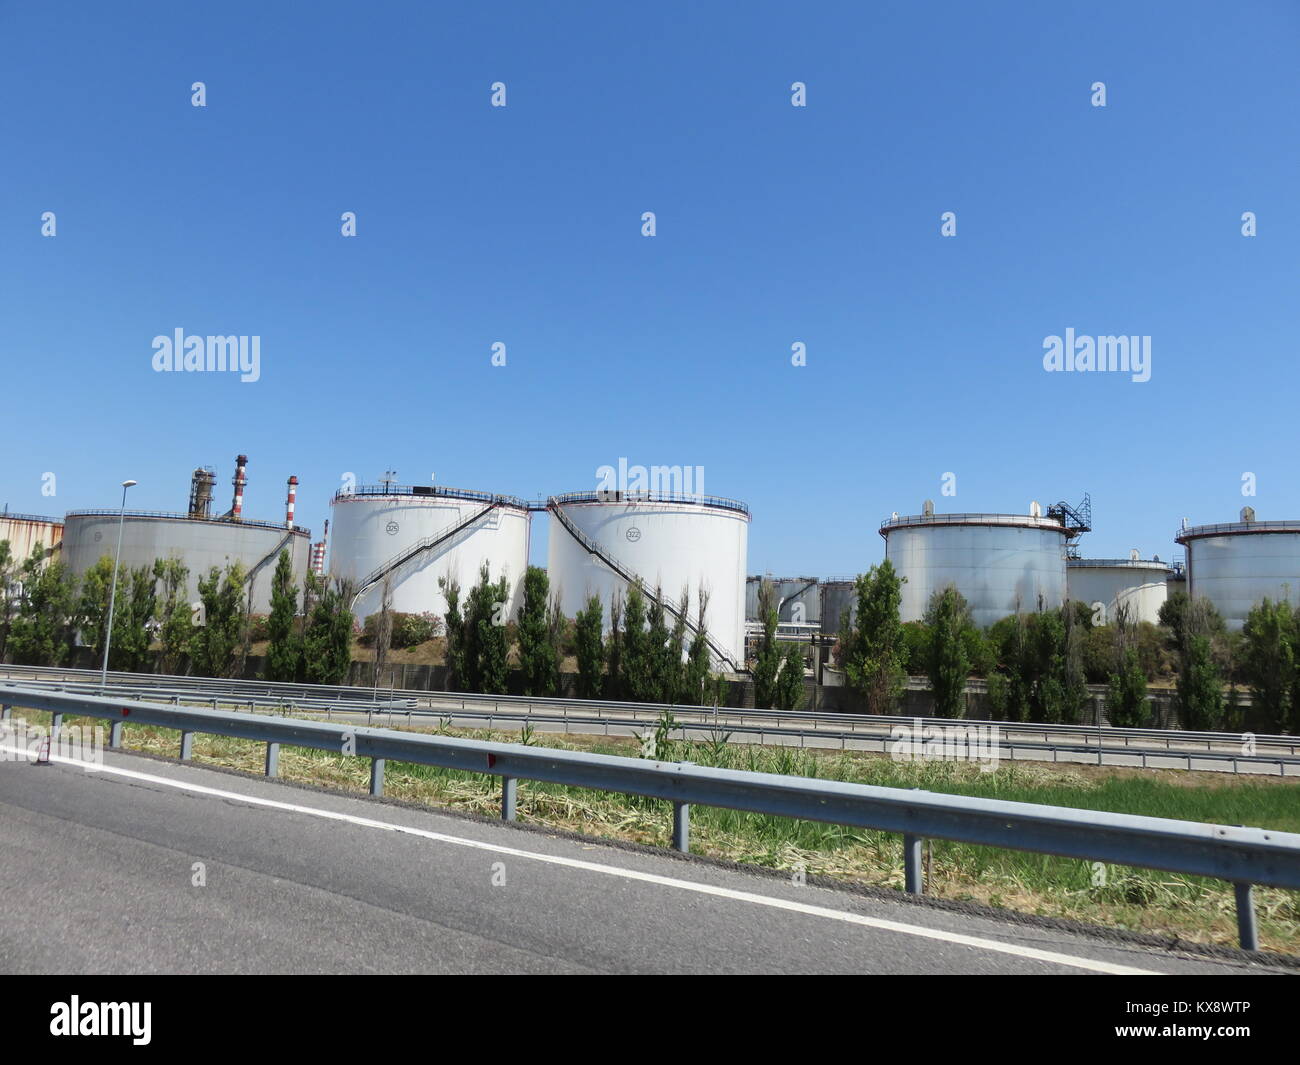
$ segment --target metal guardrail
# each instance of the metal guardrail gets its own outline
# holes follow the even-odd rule
[[[223,705],[249,708],[248,712],[348,714],[365,715],[370,724],[376,715],[387,715],[388,725],[400,714],[410,726],[419,719],[467,723],[486,723],[489,728],[531,723],[562,726],[565,732],[611,734],[611,728],[656,727],[660,719],[643,704],[631,704],[621,717],[600,713],[601,707],[575,713],[567,703],[541,710],[527,700],[502,704],[493,697],[444,695],[420,705],[417,699],[385,695],[381,701],[263,694],[221,688],[118,684],[113,686],[120,698],[167,701],[174,704],[208,702],[215,711]],[[674,732],[685,742],[693,736],[743,735],[747,742],[798,741],[800,748],[823,748],[838,741],[840,750],[848,750],[850,741],[863,751],[889,753],[898,727],[903,726],[923,744],[922,730],[931,729],[938,740],[953,731],[988,727],[960,720],[892,717],[866,719],[866,727],[831,730],[824,727],[802,728],[775,712],[751,711],[732,717],[695,714],[675,722]],[[1207,763],[1217,767],[1229,763],[1233,774],[1275,766],[1280,777],[1300,777],[1300,758],[1290,746],[1291,756],[1216,750],[1210,744],[1205,751],[1132,745],[1125,736],[1123,745],[1034,741],[1024,737],[1037,735],[1034,727],[999,724],[995,736],[985,740],[990,758],[1014,760],[1028,751],[1039,760],[1058,762],[1062,756],[1082,755],[1103,765],[1106,754],[1112,765],[1131,765],[1116,758],[1138,759],[1142,768],[1164,768],[1168,765],[1150,765],[1150,760],[1183,760],[1189,771]],[[29,687],[83,694],[103,694],[97,678],[93,681],[26,681],[24,685],[0,684],[0,699],[8,687]],[[745,721],[745,713],[759,715],[756,723]],[[1096,740],[1095,730],[1082,738]],[[459,701],[460,709],[445,705]]]
[[[109,672],[112,685],[156,686],[229,693],[260,692],[298,701],[327,700],[355,702],[402,699],[432,702],[458,699],[466,709],[472,702],[481,706],[543,707],[584,711],[598,715],[602,709],[656,718],[667,712],[687,720],[692,716],[726,726],[749,719],[786,723],[805,720],[817,728],[823,725],[880,727],[918,721],[923,727],[993,726],[1028,735],[1056,736],[1089,742],[1100,734],[1112,741],[1162,741],[1168,749],[1171,743],[1242,746],[1247,734],[1226,732],[1200,732],[1166,729],[1121,728],[1112,726],[1079,725],[922,717],[906,715],[872,715],[825,711],[787,711],[545,697],[446,692],[432,690],[316,685],[254,680],[183,677],[174,675]],[[8,677],[81,678],[94,681],[98,690],[99,671],[58,667],[0,666],[0,674]],[[1300,754],[1300,735],[1248,734],[1255,746],[1284,748],[1292,758]]]
[[[120,748],[123,722],[179,730],[181,760],[190,759],[194,734],[219,735],[267,743],[265,775],[276,776],[281,744],[371,759],[371,794],[382,795],[386,761],[392,760],[501,777],[503,821],[515,818],[518,779],[662,799],[673,803],[673,847],[689,853],[689,806],[701,805],[903,834],[906,891],[921,894],[921,843],[928,838],[1211,877],[1234,883],[1240,943],[1247,951],[1259,948],[1251,887],[1256,884],[1300,890],[1300,834],[969,797],[515,745],[225,711],[175,707],[79,694],[12,688],[2,693],[0,717],[8,719],[14,706],[51,712],[55,734],[68,714],[110,721],[110,746]]]

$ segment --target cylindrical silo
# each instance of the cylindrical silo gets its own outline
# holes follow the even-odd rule
[[[447,601],[439,586],[439,577],[457,581],[464,596],[478,581],[481,564],[487,563],[492,582],[505,576],[511,585],[507,617],[515,618],[522,601],[523,578],[528,562],[530,515],[526,502],[512,497],[451,488],[389,484],[363,486],[337,493],[332,502],[329,574],[352,581],[359,593],[353,611],[360,620],[381,609],[384,581],[389,580],[393,611],[444,615]]]
[[[1252,607],[1266,597],[1275,601],[1285,599],[1295,605],[1300,594],[1300,521],[1256,521],[1248,508],[1249,519],[1233,523],[1184,527],[1175,537],[1186,549],[1187,592],[1191,597],[1207,597],[1222,616],[1230,629],[1237,630],[1243,626]]]
[[[1160,607],[1166,602],[1170,567],[1160,560],[1123,559],[1069,559],[1067,563],[1068,598],[1090,605],[1103,604],[1102,624],[1112,624],[1118,617],[1121,606],[1127,607],[1130,621],[1157,623]]]
[[[780,578],[766,578],[758,576],[749,576],[746,583],[746,599],[745,616],[747,622],[761,623],[758,613],[759,590],[764,579],[771,580],[774,590],[774,603],[778,610],[778,623],[783,624],[819,626],[821,618],[821,601],[819,591],[819,579],[814,577]]]
[[[7,541],[13,565],[18,566],[30,558],[35,547],[39,545],[45,558],[49,559],[58,548],[63,538],[63,520],[50,517],[5,512],[0,514],[0,542]]]
[[[905,580],[901,590],[901,617],[904,622],[922,619],[932,595],[951,583],[967,599],[974,624],[984,628],[1011,614],[1060,607],[1066,599],[1066,543],[1071,532],[1055,517],[1002,514],[928,514],[890,518],[879,529],[886,542],[886,557]]]
[[[743,668],[747,553],[749,509],[741,502],[713,497],[677,497],[648,492],[629,493],[595,491],[554,496],[547,502],[551,515],[547,563],[552,588],[559,592],[564,613],[573,617],[593,594],[603,602],[605,625],[609,626],[611,597],[626,595],[628,579],[640,578],[649,594],[660,588],[665,599],[676,606],[685,588],[690,594],[689,622],[694,624],[701,591],[709,593],[706,624],[716,662],[729,669]]]
[[[825,635],[839,635],[846,611],[850,625],[856,614],[856,577],[829,577],[820,583],[820,606],[821,632]]]
[[[271,580],[281,550],[290,552],[295,582],[301,588],[309,563],[310,531],[300,526],[289,530],[279,523],[193,518],[186,514],[127,511],[122,521],[121,563],[124,568],[152,567],[157,559],[179,558],[189,570],[187,597],[190,602],[198,601],[197,583],[215,566],[223,572],[228,565],[240,561],[249,577],[252,592],[251,613],[266,614],[270,612]],[[102,557],[115,557],[120,511],[113,509],[69,511],[64,523],[62,559],[79,578]]]

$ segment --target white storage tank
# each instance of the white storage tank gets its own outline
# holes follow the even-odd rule
[[[1228,627],[1234,631],[1242,628],[1251,609],[1266,597],[1274,601],[1285,599],[1296,605],[1300,598],[1300,521],[1257,521],[1252,507],[1243,509],[1240,522],[1182,527],[1175,539],[1186,548],[1187,591],[1191,597],[1207,597],[1223,617]]]
[[[1056,608],[1066,602],[1066,545],[1072,531],[1056,516],[1043,516],[1035,503],[1028,515],[1000,514],[935,514],[931,512],[886,520],[879,529],[886,542],[886,557],[905,580],[901,590],[901,620],[921,620],[933,594],[952,583],[968,601],[974,623],[983,628],[1011,614]]]
[[[522,602],[523,576],[528,563],[530,516],[527,503],[512,497],[438,486],[405,486],[387,483],[376,486],[362,486],[336,493],[332,501],[329,553],[329,575],[355,581],[359,594],[352,609],[359,620],[381,610],[385,574],[391,575],[392,605],[396,612],[446,614],[446,599],[439,586],[439,577],[459,581],[463,605],[467,591],[477,583],[481,564],[487,562],[492,582],[505,576],[511,585],[507,617],[515,618]]]
[[[1143,561],[1134,550],[1128,559],[1069,559],[1067,563],[1068,598],[1090,605],[1101,603],[1104,611],[1100,624],[1114,624],[1121,605],[1127,607],[1132,622],[1146,621],[1156,625],[1160,608],[1166,601],[1171,570],[1169,565],[1157,559]]]
[[[547,501],[551,516],[548,552],[548,569],[552,588],[559,591],[563,612],[572,618],[593,594],[602,599],[606,628],[610,620],[610,604],[615,593],[625,597],[629,580],[639,577],[650,594],[659,586],[665,599],[676,605],[684,588],[690,590],[689,622],[694,623],[701,590],[709,592],[706,625],[716,666],[733,670],[743,668],[748,528],[750,520],[748,507],[738,501],[708,496],[675,496],[661,493],[596,491],[553,496]]]
[[[127,511],[122,522],[121,564],[125,569],[152,567],[156,559],[180,558],[189,569],[188,602],[198,602],[198,581],[214,566],[223,570],[238,560],[252,576],[252,614],[270,613],[271,580],[281,549],[290,552],[296,584],[300,590],[306,575],[310,548],[310,530],[265,522],[194,518],[187,514]],[[69,511],[64,522],[62,559],[79,578],[103,556],[114,557],[117,546],[119,511],[115,509]]]

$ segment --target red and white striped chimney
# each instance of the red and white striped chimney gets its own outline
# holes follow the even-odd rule
[[[297,486],[299,482],[297,476],[290,476],[288,480],[288,492],[286,504],[286,528],[292,530],[295,523],[294,519],[295,511]]]
[[[246,483],[246,465],[248,460],[247,455],[237,455],[237,467],[233,482],[234,486],[234,496],[232,506],[232,519],[236,521],[242,521],[242,515],[244,491]]]
[[[324,530],[322,540],[313,545],[310,560],[310,565],[313,573],[318,576],[323,575],[327,540],[329,529],[329,520],[325,519]]]

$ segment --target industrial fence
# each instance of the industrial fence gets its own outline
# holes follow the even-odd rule
[[[690,806],[700,805],[891,832],[903,836],[906,891],[922,893],[922,843],[929,838],[1221,879],[1234,884],[1240,944],[1246,951],[1259,948],[1252,885],[1300,890],[1300,834],[1004,801],[620,757],[228,711],[195,708],[14,687],[0,695],[0,718],[10,719],[12,706],[47,711],[53,715],[52,732],[57,734],[65,715],[85,716],[110,722],[110,747],[120,747],[123,722],[178,730],[180,758],[190,759],[195,734],[217,735],[266,743],[265,775],[277,776],[280,746],[321,750],[370,760],[370,793],[382,796],[386,762],[404,762],[499,777],[502,782],[501,817],[514,821],[519,779],[647,797],[672,803],[674,849],[689,853]]]

